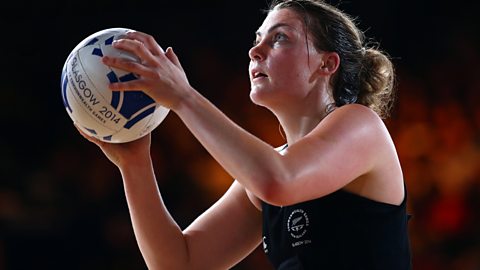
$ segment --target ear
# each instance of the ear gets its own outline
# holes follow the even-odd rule
[[[322,57],[320,64],[318,68],[318,72],[323,75],[331,75],[335,73],[338,68],[340,64],[340,59],[339,55],[335,52],[324,52],[321,57]]]

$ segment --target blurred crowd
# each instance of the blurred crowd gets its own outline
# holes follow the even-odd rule
[[[415,269],[432,269],[475,270],[480,269],[480,108],[477,103],[480,99],[480,66],[480,51],[471,42],[459,40],[453,54],[447,55],[430,68],[421,78],[408,73],[408,69],[399,70],[399,96],[395,115],[388,123],[399,153],[409,193],[409,201],[412,217],[410,227]]]

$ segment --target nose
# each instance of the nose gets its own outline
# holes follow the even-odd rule
[[[261,43],[258,44],[253,46],[249,51],[249,56],[251,61],[262,61],[265,59],[264,52],[262,49]]]

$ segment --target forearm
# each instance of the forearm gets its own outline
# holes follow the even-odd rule
[[[156,182],[152,165],[150,160],[147,162],[135,164],[130,164],[125,168],[121,169],[124,185],[125,192],[135,235],[142,254],[149,269],[184,269],[183,265],[188,262],[188,249],[182,231],[170,215],[163,202]]]
[[[262,198],[265,193],[281,176],[285,176],[279,153],[270,145],[251,134],[233,122],[207,100],[194,90],[191,95],[180,103],[180,104],[175,110],[184,123],[194,135],[207,150],[222,166],[232,177],[238,179],[239,182],[258,197]]]

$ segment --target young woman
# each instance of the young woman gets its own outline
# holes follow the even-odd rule
[[[346,14],[320,0],[287,0],[274,2],[265,20],[256,33],[256,42],[249,52],[250,60],[251,101],[268,108],[278,119],[286,135],[286,144],[276,149],[236,125],[190,85],[177,57],[170,47],[164,52],[151,35],[131,31],[126,38],[115,42],[114,47],[136,54],[142,60],[141,64],[114,58],[103,58],[105,64],[139,74],[139,80],[111,84],[112,91],[142,89],[160,104],[175,112],[198,140],[235,180],[224,196],[183,231],[169,215],[157,186],[150,156],[150,135],[127,144],[109,144],[84,136],[99,146],[121,172],[136,239],[149,269],[228,269],[244,258],[260,244],[276,269],[411,269],[406,208],[406,191],[401,168],[394,145],[382,118],[387,116],[392,100],[394,74],[392,64],[382,52],[364,43],[363,34]]]

